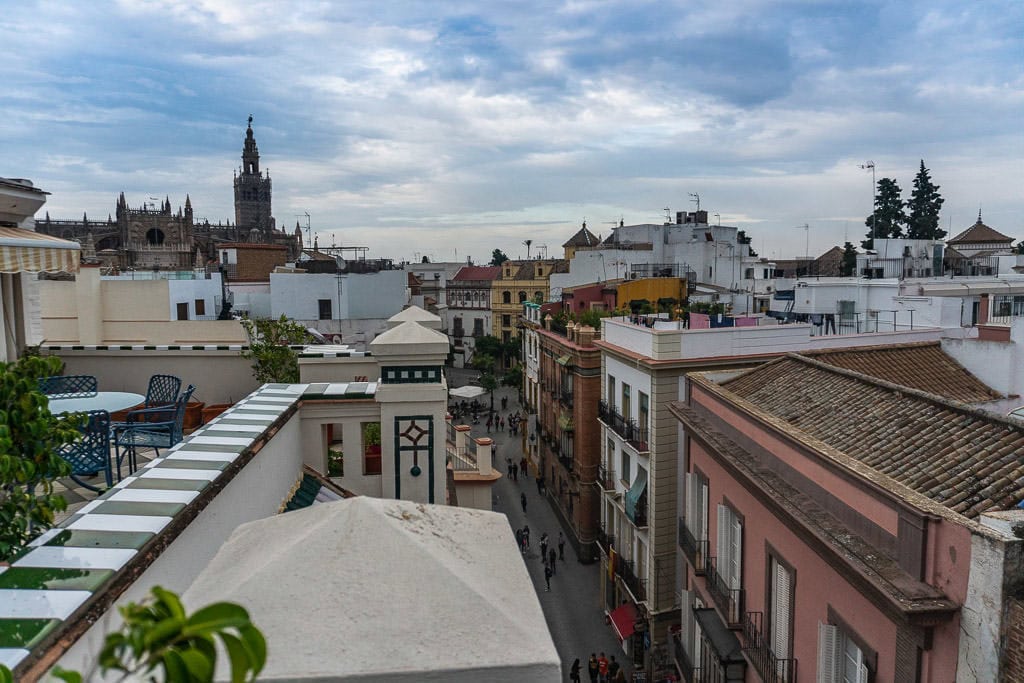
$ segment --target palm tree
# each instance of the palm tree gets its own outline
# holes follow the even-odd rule
[[[528,260],[530,260],[530,250],[533,240],[531,239],[527,239],[522,242],[527,248],[528,252]]]

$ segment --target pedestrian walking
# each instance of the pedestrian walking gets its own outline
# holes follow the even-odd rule
[[[581,667],[579,658],[576,658],[573,663],[570,670],[570,679],[571,683],[580,683],[580,669]]]
[[[545,591],[550,591],[550,580],[553,573],[550,566],[546,565],[544,573],[546,585]]]
[[[548,557],[550,566],[553,574],[556,573],[556,554],[554,548],[550,548]]]
[[[543,532],[540,538],[540,545],[542,558],[547,558],[548,536],[546,532]]]
[[[559,559],[564,561],[564,553],[565,539],[563,533],[559,531],[558,539]]]
[[[521,492],[521,505],[523,513],[525,514],[527,510],[527,500],[524,491],[522,494]]]
[[[519,464],[520,474],[525,478],[527,474],[527,461],[525,457],[522,457]]]
[[[521,537],[521,552],[524,556],[527,554],[528,546],[528,536],[524,534]]]
[[[609,662],[608,667],[609,680],[615,680],[617,675],[621,669],[621,665],[616,661],[616,657],[612,655]]]
[[[487,433],[490,433],[493,421],[490,417],[489,417],[486,423],[486,427]]]
[[[539,472],[536,478],[536,483],[537,487],[538,495],[542,495],[543,479]]]
[[[513,478],[512,471],[513,464],[511,458],[506,458],[507,462],[507,476],[510,480],[511,479]]]
[[[591,683],[597,683],[599,674],[599,664],[595,653],[592,653],[588,661],[588,675]]]
[[[528,525],[524,525],[523,530],[525,541],[528,548],[530,545],[530,530]]]
[[[608,683],[608,666],[609,662],[603,651],[598,658],[599,678],[600,683]]]

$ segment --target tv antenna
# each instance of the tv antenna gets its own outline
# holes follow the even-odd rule
[[[802,224],[804,225],[795,226],[795,229],[803,229],[805,232],[805,259],[809,261],[809,223]]]
[[[670,207],[664,207],[663,210],[665,213],[665,223],[666,225],[672,223],[671,216],[671,211]]]
[[[696,205],[696,211],[700,212],[700,195],[697,193],[687,193],[692,198],[690,202],[694,202]]]

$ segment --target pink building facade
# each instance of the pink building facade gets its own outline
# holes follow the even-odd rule
[[[1021,516],[1011,510],[1024,496],[1016,472],[1024,431],[1012,423],[938,397],[809,359],[789,356],[719,384],[706,375],[689,375],[685,399],[670,407],[681,425],[679,539],[681,557],[681,621],[673,639],[673,657],[685,681],[916,681],[1013,680],[1005,644],[1016,624],[998,606],[1015,602],[1005,588],[1021,578],[1020,539],[1006,533],[1006,520]],[[990,608],[977,614],[979,601]]]

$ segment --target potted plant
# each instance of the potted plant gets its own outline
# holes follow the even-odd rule
[[[79,439],[80,416],[55,416],[49,412],[47,397],[38,390],[38,379],[61,372],[62,362],[58,357],[26,356],[15,362],[0,364],[0,561],[8,561],[20,553],[31,540],[53,525],[55,512],[63,511],[67,505],[63,496],[54,493],[54,480],[70,475],[71,467],[57,453],[60,446]]]
[[[253,361],[253,376],[261,383],[299,383],[299,370],[297,354],[291,346],[304,344],[310,342],[310,336],[304,326],[282,315],[279,319],[251,319],[245,318],[241,322],[247,334],[249,345],[242,352],[243,357]]]

